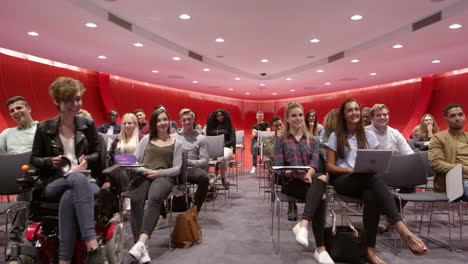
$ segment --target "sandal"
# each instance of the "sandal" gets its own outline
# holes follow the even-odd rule
[[[403,238],[405,241],[405,242],[410,250],[414,255],[419,256],[425,255],[430,251],[427,247],[422,241],[418,241],[418,239],[413,235],[408,235],[405,240],[405,236],[403,236]],[[416,245],[420,248],[424,249],[423,251],[419,251],[415,250],[410,247],[409,243],[412,243]]]
[[[379,257],[375,255],[374,255],[370,257],[368,256],[367,255],[367,259],[370,263],[375,264],[387,264],[389,263]]]

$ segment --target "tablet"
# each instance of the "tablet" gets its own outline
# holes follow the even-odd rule
[[[353,172],[362,173],[383,173],[387,172],[389,167],[392,154],[392,150],[380,150],[358,149],[357,154],[355,165]]]
[[[272,166],[272,169],[275,170],[297,170],[295,171],[300,170],[308,170],[312,167],[308,166]]]

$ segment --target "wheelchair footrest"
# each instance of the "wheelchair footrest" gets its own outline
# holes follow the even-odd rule
[[[40,249],[33,246],[23,245],[12,245],[11,248],[11,258],[13,259],[17,259],[22,255],[26,255],[35,258],[40,256]]]

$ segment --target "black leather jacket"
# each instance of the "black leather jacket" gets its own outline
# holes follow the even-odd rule
[[[38,124],[34,139],[30,163],[37,169],[43,183],[46,184],[61,176],[58,172],[52,165],[52,158],[64,154],[63,146],[59,134],[58,128],[59,120],[59,116],[45,121]],[[101,155],[101,142],[94,121],[89,118],[81,116],[75,116],[75,152],[78,159],[83,153],[86,160],[94,178],[98,178],[102,170]]]

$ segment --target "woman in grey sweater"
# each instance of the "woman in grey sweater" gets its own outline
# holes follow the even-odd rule
[[[153,111],[150,120],[150,133],[142,138],[137,147],[135,154],[139,163],[143,164],[144,168],[139,168],[136,172],[137,176],[132,181],[130,185],[131,213],[130,217],[132,230],[136,244],[131,248],[129,252],[132,257],[140,263],[145,263],[151,261],[148,253],[146,244],[150,237],[159,219],[163,202],[170,193],[176,183],[176,179],[180,172],[182,161],[182,144],[177,140],[169,136],[170,124],[168,113],[164,108]],[[144,208],[145,200],[147,200],[147,209],[145,213]]]

